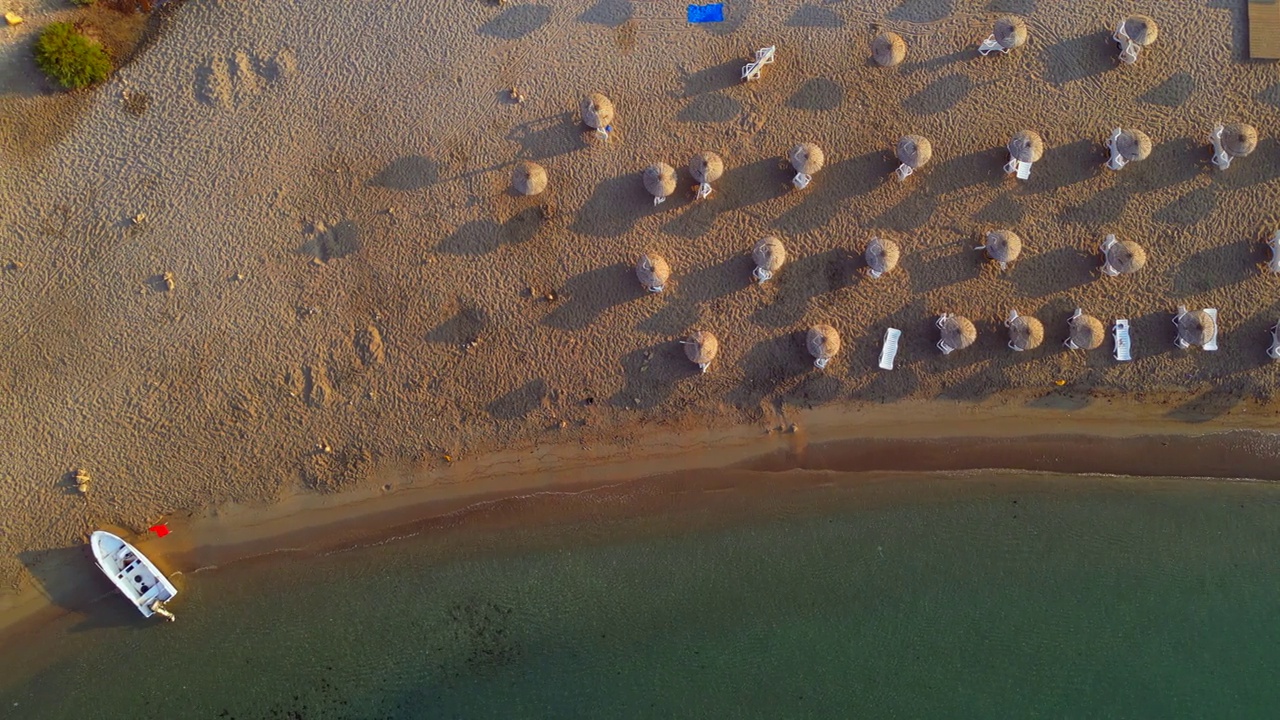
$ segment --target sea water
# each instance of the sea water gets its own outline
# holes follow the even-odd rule
[[[327,552],[293,553],[183,576],[177,623],[144,621],[114,596],[4,649],[6,666],[29,668],[0,681],[0,716],[18,718],[414,718],[1275,717],[1280,695],[1280,486],[1257,483],[997,475],[864,479],[831,474],[821,482],[794,486],[779,472],[767,489],[682,492],[663,512],[627,512],[635,493],[616,492],[578,498],[571,513],[500,530],[460,527]]]

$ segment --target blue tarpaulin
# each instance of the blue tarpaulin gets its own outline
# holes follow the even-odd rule
[[[702,5],[688,5],[687,9],[688,23],[697,23],[720,22],[724,21],[724,7],[722,3]]]

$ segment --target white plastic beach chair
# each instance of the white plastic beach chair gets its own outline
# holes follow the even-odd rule
[[[1010,311],[1009,315],[1004,323],[1007,328],[1021,315],[1015,310]],[[1011,339],[1007,344],[1010,349],[1022,353],[1023,349],[1016,346]]]
[[[696,199],[699,200],[705,199],[711,195],[713,190],[712,186],[708,183],[701,183],[698,188]]]
[[[1119,25],[1116,31],[1113,35],[1113,40],[1119,44],[1120,48],[1120,60],[1128,64],[1136,62],[1140,48],[1126,33],[1124,27],[1125,21],[1121,20]]]
[[[793,179],[792,183],[795,188],[801,190],[805,189],[812,180],[812,176],[807,174],[798,172]]]
[[[766,282],[772,278],[773,273],[761,267],[758,266],[754,268],[752,275],[758,283],[762,283]]]
[[[770,46],[765,48],[760,49],[755,52],[755,61],[750,63],[743,67],[741,77],[744,82],[754,81],[760,79],[763,66],[774,62],[776,46]]]
[[[986,56],[993,52],[998,51],[1005,54],[1009,52],[1009,48],[1003,48],[996,39],[993,33],[979,45],[978,49],[979,55]]]
[[[1209,137],[1209,140],[1213,146],[1214,150],[1212,162],[1219,170],[1226,170],[1230,165],[1232,158],[1223,147],[1221,139],[1222,133],[1226,130],[1222,124],[1217,124]]]
[[[1122,132],[1121,128],[1115,128],[1106,143],[1107,148],[1111,151],[1111,156],[1107,163],[1108,168],[1119,171],[1127,164],[1127,160],[1120,154],[1115,144],[1117,139],[1121,136]]]
[[[1100,250],[1103,255],[1103,264],[1100,271],[1105,275],[1110,276],[1119,276],[1119,271],[1111,266],[1107,254],[1108,250],[1118,242],[1115,234],[1108,234],[1104,239],[1100,246]]]
[[[1073,341],[1069,334],[1067,341],[1064,341],[1064,346],[1072,350],[1080,348]],[[1068,324],[1075,320],[1083,315],[1083,311],[1082,308],[1077,308],[1069,319]]]
[[[1272,326],[1271,330],[1272,338],[1272,342],[1267,351],[1268,356],[1273,360],[1280,360],[1280,321],[1277,324]]]
[[[886,370],[893,370],[895,358],[898,351],[901,330],[894,328],[888,328],[885,335],[879,360],[879,368]]]
[[[914,173],[914,169],[903,162],[895,171],[899,181],[905,181],[905,179]]]
[[[1029,179],[1032,167],[1032,163],[1019,161],[1011,156],[1010,161],[1004,165],[1004,170],[1007,174],[1016,173],[1016,177],[1021,180],[1025,180]]]
[[[1214,351],[1218,350],[1218,345],[1217,340],[1219,331],[1217,321],[1218,313],[1217,309],[1209,308],[1205,308],[1204,312],[1212,318],[1214,322],[1213,334],[1207,340],[1202,347],[1206,351]]]
[[[950,318],[950,313],[941,314],[935,322],[936,327],[942,329]]]
[[[1172,321],[1176,328],[1179,326],[1180,319],[1187,314],[1188,310],[1186,306],[1178,306],[1177,310]],[[1175,338],[1175,345],[1180,349],[1185,349],[1189,347],[1189,344],[1183,341],[1179,333]]]
[[[1116,360],[1122,362],[1132,361],[1131,349],[1130,328],[1128,319],[1116,319],[1113,330],[1114,350],[1113,355]]]
[[[815,367],[820,370],[825,370],[829,363],[832,358],[817,358],[814,362]]]
[[[1267,244],[1273,254],[1268,263],[1268,267],[1272,273],[1280,273],[1280,231],[1279,229],[1267,243]]]

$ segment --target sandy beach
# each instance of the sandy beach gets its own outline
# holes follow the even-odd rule
[[[1243,3],[878,0],[854,4],[730,3],[725,24],[689,26],[681,4],[619,0],[493,5],[473,0],[312,8],[284,0],[172,2],[149,18],[26,0],[23,25],[0,30],[0,389],[0,575],[11,610],[47,597],[64,608],[82,602],[71,573],[83,535],[101,525],[140,531],[162,517],[179,529],[155,549],[177,568],[196,568],[220,551],[320,527],[364,534],[491,498],[778,458],[793,466],[928,470],[976,467],[1274,479],[1276,375],[1265,352],[1279,314],[1264,243],[1278,227],[1275,124],[1280,95],[1273,64],[1248,60]],[[104,86],[74,94],[53,91],[29,59],[40,26],[68,17],[98,24],[110,49],[144,43]],[[1135,361],[1061,347],[1075,307],[1106,320],[1131,319]],[[1171,317],[1177,305],[1219,309],[1220,351],[1175,350]],[[1262,135],[1257,151],[1221,173],[1210,165],[1209,130],[1225,120],[1253,123]],[[1118,63],[1110,28],[1129,11],[1161,20],[1160,40],[1132,66]],[[1096,248],[1107,232],[1143,243],[1151,260],[1133,276],[1100,278]],[[1150,157],[1117,173],[1104,169],[1106,136],[1117,126],[1142,128],[1156,143]],[[1026,183],[1004,175],[1005,143],[1020,129],[1037,130],[1048,148]],[[1030,42],[1007,56],[979,58],[975,48],[1006,11],[1027,18]],[[617,107],[616,133],[603,144],[578,123],[578,101],[589,92],[605,92]],[[934,159],[904,184],[893,179],[893,143],[908,132],[931,138]],[[1023,256],[1003,274],[972,248],[992,228],[1013,228],[1024,240]],[[799,141],[820,144],[828,162],[805,191],[791,190],[784,154]],[[764,235],[779,235],[792,258],[771,283],[752,284],[750,247]],[[728,167],[710,199],[693,202],[687,160],[703,149],[720,153]],[[861,273],[860,250],[876,234],[903,245],[899,270],[874,282]],[[814,371],[802,337],[815,322],[837,327],[845,347],[824,372]],[[944,311],[974,319],[976,345],[944,358],[933,319]],[[1011,353],[1002,321],[1013,308],[1045,322],[1043,347]],[[673,266],[666,293],[646,294],[630,268],[643,251],[661,252]],[[707,375],[688,362],[678,340],[696,328],[716,332],[722,349]],[[907,62],[890,70],[871,66],[867,44],[880,27],[907,39]],[[679,169],[680,191],[655,208],[639,172],[659,160]],[[549,190],[530,198],[509,191],[512,167],[525,159],[547,168]],[[779,47],[761,82],[738,83],[740,67],[762,45]],[[897,370],[875,369],[885,328],[904,330]],[[69,481],[77,469],[93,478],[86,496]]]

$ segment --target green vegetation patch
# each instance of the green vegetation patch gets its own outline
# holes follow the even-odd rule
[[[56,22],[45,27],[36,42],[34,51],[37,65],[53,80],[68,89],[77,89],[105,81],[112,70],[111,61],[101,43],[86,35],[70,23]]]

